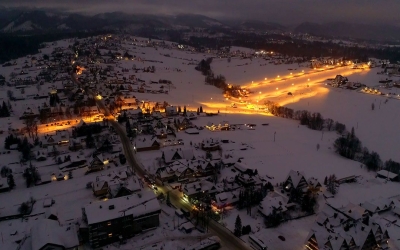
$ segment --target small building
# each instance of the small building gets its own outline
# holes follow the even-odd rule
[[[192,222],[188,221],[189,222],[186,222],[182,224],[179,226],[179,230],[180,230],[188,234],[192,232],[192,231],[195,227]]]
[[[382,178],[393,181],[399,181],[399,177],[398,174],[392,172],[387,170],[381,170],[379,171],[378,171],[376,176],[380,178]]]
[[[106,165],[110,164],[109,163],[109,159],[108,158],[104,158],[102,154],[96,154],[98,155],[93,155],[92,159],[89,166],[89,171],[93,172],[94,171],[99,171],[104,169]]]
[[[108,191],[108,182],[103,180],[99,180],[101,181],[97,181],[92,184],[92,190],[94,195],[97,196],[102,196],[107,195]]]
[[[216,208],[219,209],[223,209],[223,208],[235,205],[239,200],[239,190],[234,190],[236,191],[232,191],[222,192],[215,195],[215,199],[212,201],[212,205]]]

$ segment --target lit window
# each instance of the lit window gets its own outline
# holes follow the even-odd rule
[[[111,226],[111,222],[108,222],[107,225],[110,226]]]

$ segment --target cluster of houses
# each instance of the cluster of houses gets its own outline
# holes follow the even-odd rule
[[[388,222],[377,215],[377,212],[372,212],[368,209],[376,209],[372,203],[380,204],[385,210],[390,208],[390,202],[376,201],[378,202],[369,202],[359,205],[349,203],[345,206],[341,207],[336,207],[328,203],[319,214],[309,234],[306,239],[306,248],[314,250],[321,249],[389,249],[389,235],[387,229]]]

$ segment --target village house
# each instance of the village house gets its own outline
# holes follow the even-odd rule
[[[181,159],[191,160],[195,159],[192,149],[188,148],[176,148],[174,149],[167,149],[162,151],[162,155],[161,157],[163,160],[165,164],[169,164],[177,160],[183,160]]]
[[[202,140],[201,145],[201,149],[205,151],[216,151],[221,149],[220,142],[219,140],[214,138],[215,139],[212,138],[208,139]]]
[[[42,147],[46,147],[54,145],[58,145],[67,144],[69,143],[69,134],[67,130],[58,130],[54,133],[56,134],[47,134],[45,135],[43,140],[42,141]]]
[[[193,126],[193,125],[190,119],[186,117],[179,117],[175,119],[176,124],[175,124],[178,130],[185,130],[189,128],[192,128]]]
[[[134,150],[136,150],[138,152],[154,150],[159,150],[161,145],[160,145],[159,141],[155,138],[143,137],[137,137],[135,141]]]
[[[60,170],[71,168],[82,167],[87,163],[87,161],[84,155],[80,153],[76,152],[69,154],[66,161],[60,164],[59,167]]]
[[[88,167],[88,171],[92,172],[97,171],[103,170],[105,167],[105,166],[109,164],[109,159],[104,157],[102,154],[96,154],[98,155],[93,155],[91,161],[90,160],[90,164]]]
[[[203,197],[207,196],[208,195],[212,196],[219,192],[219,191],[216,186],[212,183],[208,181],[196,181],[198,182],[193,182],[184,184],[182,190],[183,194],[183,198],[188,201],[191,202],[194,200],[199,200]]]
[[[64,226],[60,225],[58,221],[50,219],[42,219],[35,222],[31,229],[31,250],[47,250],[51,249],[58,250],[77,250],[80,244],[79,242],[77,229],[75,224],[68,225]]]
[[[92,183],[92,190],[94,195],[97,196],[103,196],[107,195],[108,191],[108,182],[104,180],[99,180]]]
[[[198,178],[203,177],[209,176],[215,173],[216,169],[216,163],[211,161],[201,160],[189,160],[183,159],[181,160],[177,160],[171,163],[166,166],[163,166],[157,169],[156,174],[157,178],[163,182],[171,183],[174,182],[183,182]]]
[[[348,217],[344,214],[336,210],[329,206],[325,206],[323,210],[319,214],[309,234],[306,238],[305,244],[307,249],[315,250],[322,249],[328,249],[332,250],[337,249],[388,249],[389,245],[388,244],[389,237],[386,225],[379,217],[367,217],[368,219],[363,222],[360,221],[349,226],[346,222]]]
[[[110,181],[109,180],[108,186],[109,184],[108,190],[108,194],[110,198],[116,198],[133,194],[133,193],[138,192],[142,189],[142,187],[137,177],[133,176],[129,178],[124,180],[120,179],[114,179]]]
[[[198,115],[197,116],[197,112],[191,111],[187,111],[185,117],[186,117],[190,120],[192,120],[197,119]]]
[[[377,177],[385,179],[392,181],[399,181],[399,175],[390,171],[386,170],[381,170],[376,173],[376,175]]]
[[[213,199],[211,204],[217,209],[219,210],[223,209],[227,207],[236,205],[239,200],[239,195],[240,191],[238,190],[234,190],[236,191],[231,191],[223,192],[216,194],[214,199]]]
[[[156,111],[152,111],[151,116],[155,119],[159,120],[164,118],[161,112],[157,110]]]
[[[284,183],[284,187],[285,191],[289,191],[293,189],[297,189],[302,191],[305,192],[308,186],[308,184],[305,178],[303,173],[298,171],[291,170],[288,175]]]
[[[394,202],[391,200],[387,198],[378,198],[380,199],[376,199],[364,202],[365,203],[360,204],[360,206],[364,208],[371,216],[376,213],[381,213],[389,210],[394,206]]]
[[[152,191],[140,191],[140,192],[127,196],[92,203],[82,208],[82,216],[87,225],[89,243],[92,248],[96,248],[129,238],[144,231],[155,228],[159,226],[159,215],[161,211],[159,203],[155,195]]]
[[[133,119],[138,119],[143,117],[143,113],[141,108],[139,107],[135,109],[130,109],[123,111],[126,112],[127,117]]]
[[[288,210],[287,205],[287,201],[285,201],[283,197],[278,195],[273,195],[275,196],[266,196],[261,202],[258,207],[258,210],[260,214],[261,214],[267,219],[272,215],[277,214],[284,215]]]

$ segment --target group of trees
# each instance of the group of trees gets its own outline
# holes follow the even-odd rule
[[[136,130],[132,129],[132,127],[130,123],[130,120],[128,119],[126,119],[126,124],[125,122],[127,135],[130,138],[135,138],[136,136]]]
[[[4,101],[3,101],[2,105],[0,109],[0,117],[8,117],[10,116],[10,112],[8,107]]]
[[[397,172],[400,172],[400,164],[391,160],[387,161],[384,166],[379,154],[373,151],[370,152],[367,147],[362,147],[362,143],[355,134],[353,127],[350,133],[345,131],[343,135],[337,138],[334,143],[334,147],[336,152],[342,156],[346,158],[358,161],[364,164],[368,170],[372,171],[376,171],[380,170],[383,166],[387,169],[391,169]]]
[[[58,95],[56,94],[51,94],[49,99],[49,103],[50,107],[54,107],[58,104],[60,103],[60,99]]]
[[[266,101],[265,104],[270,113],[276,116],[292,119],[299,120],[301,125],[305,125],[309,128],[315,130],[323,130],[325,129],[329,131],[335,130],[340,136],[335,140],[334,145],[335,151],[342,156],[352,160],[356,160],[364,164],[368,170],[376,171],[382,168],[383,164],[379,154],[373,151],[371,153],[366,147],[362,147],[362,143],[356,136],[353,127],[350,132],[347,132],[345,124],[338,122],[334,122],[331,118],[325,119],[319,112],[311,113],[307,110],[295,111],[289,108],[281,106],[270,101]],[[396,162],[389,160],[384,165],[384,169],[391,169],[396,173],[400,173],[400,163],[396,164]],[[319,144],[316,148],[319,149]]]
[[[30,166],[24,170],[23,177],[25,178],[26,184],[28,188],[35,185],[39,180],[41,180],[40,174],[38,173],[37,168],[35,168],[31,163]]]
[[[7,182],[9,186],[10,189],[14,188],[16,186],[12,172],[12,170],[6,166],[3,166],[0,171],[2,179],[3,178],[7,178]]]
[[[324,181],[324,185],[326,186],[327,191],[328,191],[333,195],[337,194],[338,190],[338,186],[336,182],[337,179],[335,175],[334,174],[326,177],[325,177]]]
[[[18,144],[18,148],[20,146],[21,142],[22,142],[20,138],[12,134],[8,135],[5,139],[5,143],[4,145],[5,149],[10,149],[10,146],[14,144]]]
[[[228,86],[226,82],[226,78],[222,75],[219,75],[215,76],[212,70],[210,65],[211,65],[213,58],[208,58],[205,60],[201,60],[197,66],[195,68],[196,70],[201,71],[201,72],[205,77],[205,83],[212,85],[225,91],[226,90],[228,89]]]
[[[240,191],[239,196],[237,207],[240,209],[246,208],[247,214],[251,215],[251,210],[252,206],[257,205],[262,201],[265,196],[263,196],[263,194],[262,189],[254,189],[253,187],[249,187],[244,190],[245,191]]]
[[[209,57],[211,58],[207,58],[205,61],[203,58],[195,68],[196,70],[201,71],[202,74],[206,76],[210,75],[212,73],[210,64],[211,65],[213,58]]]
[[[305,125],[309,128],[313,130],[321,130],[325,129],[329,131],[335,130],[341,135],[345,130],[345,125],[338,122],[334,122],[331,118],[324,119],[320,113],[316,112],[312,113],[306,110],[300,110],[294,111],[294,110],[280,105],[271,101],[266,101],[264,104],[268,111],[275,116],[291,119],[294,119],[299,121],[301,125]]]
[[[238,237],[249,234],[251,231],[251,227],[250,225],[244,226],[242,226],[242,222],[240,217],[238,214],[235,221],[234,235]]]

